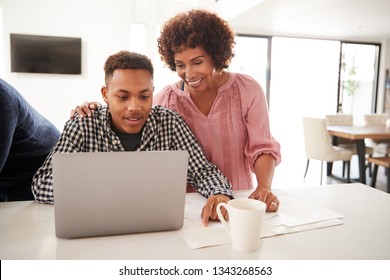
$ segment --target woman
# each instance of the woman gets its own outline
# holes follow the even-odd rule
[[[154,103],[170,108],[181,114],[194,133],[203,148],[208,159],[219,167],[222,172],[231,181],[234,190],[252,188],[251,171],[255,173],[258,183],[257,188],[249,197],[263,200],[268,204],[268,211],[275,211],[278,207],[278,200],[271,192],[271,185],[275,165],[280,162],[280,146],[272,137],[270,131],[267,105],[264,94],[259,84],[249,76],[226,71],[233,56],[234,39],[235,35],[228,23],[213,13],[203,10],[192,10],[185,13],[181,13],[169,20],[163,25],[158,42],[158,48],[161,58],[172,71],[176,71],[181,80],[162,89],[154,99]]]
[[[231,182],[234,190],[249,189],[253,188],[252,177],[252,171],[256,176],[258,184],[255,190],[251,193],[250,197],[266,202],[268,212],[278,211],[279,203],[277,198],[271,191],[272,180],[275,167],[281,160],[279,143],[274,140],[270,132],[267,103],[261,86],[252,78],[246,75],[228,72],[227,69],[233,56],[234,39],[235,35],[228,23],[213,13],[203,10],[192,10],[185,13],[181,13],[170,19],[163,25],[158,42],[158,47],[161,58],[172,71],[176,71],[181,80],[176,83],[165,87],[154,97],[154,105],[162,105],[180,113],[197,138],[209,161],[213,162]],[[85,103],[81,109],[86,113],[90,113]]]

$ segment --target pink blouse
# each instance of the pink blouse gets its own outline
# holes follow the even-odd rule
[[[273,155],[278,165],[281,159],[279,143],[274,140],[270,132],[267,103],[262,89],[258,82],[249,76],[236,73],[230,73],[230,77],[226,84],[220,87],[216,99],[207,117],[201,113],[192,101],[190,94],[179,89],[175,84],[164,87],[154,98],[154,105],[161,105],[177,112],[183,117],[202,147],[208,160],[215,164],[231,182],[233,190],[248,189],[253,187],[251,172],[258,156],[264,153]]]

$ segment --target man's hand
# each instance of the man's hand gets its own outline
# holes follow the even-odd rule
[[[100,106],[101,108],[101,104],[97,102],[84,102],[81,106],[77,106],[76,108],[71,110],[71,113],[70,118],[73,119],[75,115],[75,113],[78,113],[81,118],[85,117],[86,116],[91,117],[93,111],[96,111]]]
[[[264,187],[259,187],[248,197],[250,198],[258,200],[265,202],[267,206],[266,211],[269,212],[276,212],[279,208],[279,204],[280,204],[278,199],[268,188]]]
[[[206,205],[203,207],[201,215],[202,220],[202,224],[203,226],[207,226],[209,219],[212,220],[219,220],[218,217],[217,213],[216,208],[219,203],[223,202],[227,203],[231,198],[225,195],[219,194],[211,196],[207,199]],[[228,219],[227,212],[222,206],[221,210],[221,214],[222,213],[225,219]]]

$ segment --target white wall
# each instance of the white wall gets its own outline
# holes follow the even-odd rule
[[[64,124],[69,117],[71,109],[85,101],[96,101],[103,102],[100,92],[104,79],[103,65],[107,57],[116,52],[130,47],[130,26],[132,22],[146,22],[147,38],[145,54],[153,59],[158,59],[156,47],[156,26],[179,11],[191,8],[190,4],[178,6],[168,6],[160,7],[160,0],[33,0],[0,0],[0,18],[2,26],[0,37],[2,44],[0,48],[0,74],[2,78],[17,88],[34,107],[57,126],[61,131]],[[10,73],[10,60],[9,37],[10,33],[57,36],[82,37],[82,75],[74,75],[15,73]],[[164,69],[165,75],[171,77],[176,77],[170,70]],[[167,78],[164,76],[161,82],[167,83]],[[156,91],[163,85],[156,85]]]
[[[69,116],[70,109],[86,100],[94,100],[101,101],[100,90],[103,81],[103,63],[107,56],[119,50],[128,48],[129,40],[129,27],[132,20],[132,11],[131,1],[73,0],[61,1],[39,0],[1,0],[0,4],[3,10],[4,46],[5,68],[4,79],[15,86],[35,108],[52,121],[60,130]],[[10,73],[9,38],[9,33],[15,33],[78,37],[82,37],[82,75],[33,74],[17,73]]]
[[[165,2],[158,0],[15,0],[0,0],[0,54],[0,73],[1,77],[16,87],[34,107],[50,120],[61,130],[70,113],[71,109],[85,101],[96,101],[103,102],[100,93],[100,89],[104,81],[103,63],[109,55],[123,49],[129,49],[131,45],[130,38],[130,27],[132,22],[146,23],[147,39],[145,53],[153,60],[156,69],[155,80],[156,91],[164,85],[176,80],[176,75],[162,65],[159,59],[156,48],[156,28],[167,19],[178,12],[194,8],[205,8],[214,9],[214,1],[209,0],[180,2],[172,1]],[[10,72],[9,33],[15,33],[59,36],[82,37],[82,75],[31,74]],[[383,77],[385,69],[390,69],[390,39],[383,46],[379,90],[383,100]],[[240,33],[244,30],[235,30]],[[381,110],[383,105],[378,104]]]

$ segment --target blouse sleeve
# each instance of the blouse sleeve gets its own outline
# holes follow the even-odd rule
[[[242,110],[245,123],[247,128],[248,138],[245,148],[245,154],[248,161],[251,165],[252,171],[255,162],[261,154],[271,154],[275,159],[276,165],[280,163],[281,159],[280,148],[280,144],[275,140],[271,134],[269,122],[268,107],[264,93],[258,82],[248,76],[242,76],[238,81],[240,90]]]

